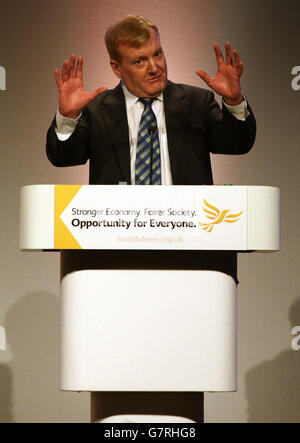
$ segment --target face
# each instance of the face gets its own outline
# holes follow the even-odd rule
[[[111,61],[111,67],[118,78],[122,79],[130,92],[138,97],[149,98],[156,97],[165,89],[167,82],[167,66],[165,57],[161,46],[159,37],[156,31],[151,29],[151,36],[145,44],[138,48],[133,47],[127,44],[120,44],[118,48],[121,62]]]

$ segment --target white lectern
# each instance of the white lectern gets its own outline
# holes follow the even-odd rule
[[[37,185],[21,188],[21,250],[61,250],[61,316],[60,387],[63,391],[92,391],[92,420],[104,418],[110,410],[111,415],[131,413],[184,415],[191,420],[201,421],[203,413],[201,392],[210,391],[235,391],[237,387],[237,294],[234,276],[235,252],[279,250],[279,189],[270,187],[242,186],[164,186],[159,187]],[[185,400],[194,410],[176,407]],[[103,403],[115,401],[115,407],[105,409]]]

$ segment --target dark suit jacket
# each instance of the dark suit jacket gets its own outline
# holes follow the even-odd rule
[[[248,107],[250,114],[245,121],[238,121],[225,107],[222,111],[214,98],[213,93],[204,89],[168,82],[164,95],[164,101],[169,154],[173,181],[174,185],[196,185],[213,183],[210,159],[210,153],[231,154],[244,154],[250,150],[255,140],[256,126],[255,120],[250,108]],[[48,132],[46,149],[49,160],[56,166],[73,166],[83,164],[90,160],[90,184],[118,184],[122,182],[131,183],[129,138],[126,111],[125,97],[120,83],[115,89],[106,91],[91,102],[84,109],[82,115],[74,132],[70,138],[64,142],[59,141],[55,133],[55,118]]]

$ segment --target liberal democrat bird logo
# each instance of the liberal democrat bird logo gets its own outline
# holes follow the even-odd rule
[[[203,206],[203,210],[205,211],[207,220],[208,219],[213,221],[205,223],[198,222],[202,229],[207,232],[211,232],[215,225],[216,225],[222,222],[230,223],[234,223],[238,221],[241,215],[244,211],[242,211],[236,214],[230,214],[230,210],[226,209],[225,209],[221,212],[219,209],[214,206],[210,204],[204,199],[204,203],[206,207]]]

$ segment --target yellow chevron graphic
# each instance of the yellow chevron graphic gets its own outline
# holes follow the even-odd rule
[[[80,245],[63,222],[60,218],[60,216],[68,205],[78,192],[82,186],[80,185],[56,185],[55,188],[55,249],[82,249]]]
[[[203,199],[205,206],[203,209],[206,214],[206,218],[214,221],[205,223],[199,222],[200,227],[207,232],[212,232],[213,228],[218,224],[224,222],[229,223],[233,223],[237,222],[244,211],[242,211],[236,214],[230,214],[230,209],[225,209],[221,211],[216,207],[207,202],[205,199]]]

